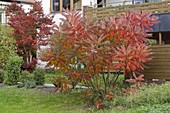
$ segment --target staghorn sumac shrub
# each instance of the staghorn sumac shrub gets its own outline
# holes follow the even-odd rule
[[[152,59],[148,58],[151,53],[148,47],[145,43],[147,39],[148,34],[145,32],[152,29],[148,28],[157,22],[157,18],[153,16],[149,13],[143,12],[139,13],[134,11],[126,13],[119,14],[111,17],[105,17],[104,19],[97,21],[95,17],[83,17],[78,13],[74,11],[69,11],[67,10],[61,14],[63,14],[64,18],[60,24],[60,25],[55,28],[54,34],[51,38],[49,44],[50,44],[50,48],[41,53],[41,60],[48,62],[48,66],[52,66],[56,69],[61,70],[68,80],[74,85],[77,83],[82,82],[90,87],[87,92],[91,103],[97,106],[97,108],[102,108],[106,105],[102,102],[108,99],[112,99],[114,94],[113,90],[115,86],[120,73],[122,70],[127,77],[126,72],[133,72],[143,70],[143,63],[144,63]],[[64,83],[65,88],[68,84]],[[114,75],[110,73],[114,71]],[[80,66],[83,65],[83,68]]]
[[[21,4],[16,3],[14,2],[6,6],[6,14],[9,20],[8,23],[13,30],[13,35],[12,35],[16,40],[16,51],[18,55],[23,57],[24,62],[22,66],[22,69],[25,69],[30,72],[34,72],[33,71],[37,63],[37,58],[36,53],[39,48],[40,50],[40,46],[44,46],[47,45],[47,40],[49,36],[51,33],[53,23],[52,21],[53,17],[48,17],[48,16],[44,14],[43,9],[41,5],[41,2],[37,1],[31,6],[31,8],[26,11]]]

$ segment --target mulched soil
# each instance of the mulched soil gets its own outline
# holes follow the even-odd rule
[[[55,93],[56,88],[52,87],[48,87],[38,86],[37,85],[36,90],[41,91],[45,93]]]
[[[4,87],[5,85],[2,83],[0,83],[0,87]]]
[[[54,87],[48,87],[40,86],[36,86],[36,88],[34,88],[35,90],[40,91],[46,93],[55,93],[56,88]],[[3,87],[12,87],[13,85],[12,86],[6,85],[5,85],[2,83],[0,83],[0,88]],[[16,87],[17,87],[17,86],[16,85]]]

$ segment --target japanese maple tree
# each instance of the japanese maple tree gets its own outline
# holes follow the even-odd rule
[[[59,87],[62,89],[64,88],[68,89],[67,85],[69,84],[75,85],[79,82],[83,82],[88,86],[91,93],[87,94],[91,96],[92,102],[98,106],[105,106],[102,102],[105,98],[110,100],[113,96],[113,89],[115,85],[121,71],[123,71],[126,77],[126,72],[134,72],[139,70],[143,70],[143,63],[144,63],[152,59],[148,58],[151,53],[148,47],[145,43],[147,39],[148,34],[145,32],[152,29],[148,28],[157,22],[157,18],[153,16],[149,13],[143,12],[139,13],[134,11],[126,13],[119,14],[111,17],[107,17],[101,20],[97,20],[94,16],[88,17],[82,17],[78,12],[65,10],[67,11],[63,13],[64,18],[62,19],[62,23],[58,26],[56,26],[54,34],[50,40],[50,48],[42,53],[41,59],[48,62],[48,66],[52,66],[56,69],[61,70],[66,77],[58,78],[57,79],[60,83]],[[62,79],[67,77],[67,81]],[[115,71],[114,75],[110,74]],[[61,79],[63,82],[61,85]]]
[[[22,5],[14,2],[7,6],[6,9],[6,15],[7,15],[9,20],[8,23],[13,29],[13,36],[15,37],[16,41],[16,45],[17,49],[16,51],[19,55],[23,57],[24,61],[24,63],[22,66],[22,68],[26,69],[31,72],[32,72],[35,67],[37,63],[37,58],[36,53],[38,49],[41,45],[43,46],[47,45],[47,40],[49,36],[51,33],[53,23],[52,21],[53,17],[48,17],[48,16],[44,14],[43,9],[41,5],[41,2],[36,1],[31,7],[30,9],[24,9]]]

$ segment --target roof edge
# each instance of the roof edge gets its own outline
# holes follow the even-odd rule
[[[22,3],[31,4],[32,4],[36,1],[29,1],[17,0],[12,0],[14,1]]]

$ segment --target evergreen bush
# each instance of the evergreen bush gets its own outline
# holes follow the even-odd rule
[[[0,83],[2,83],[4,79],[4,77],[5,71],[1,69],[0,70]]]
[[[45,75],[46,73],[44,69],[40,68],[36,68],[33,73],[34,75],[34,79],[37,85],[43,85],[45,81]]]
[[[7,60],[6,69],[6,73],[4,77],[6,77],[4,79],[4,83],[10,85],[16,85],[19,80],[19,77],[21,73],[20,74],[21,70],[21,66],[23,62],[23,59],[17,55],[12,55],[11,57],[10,55],[8,62]]]

